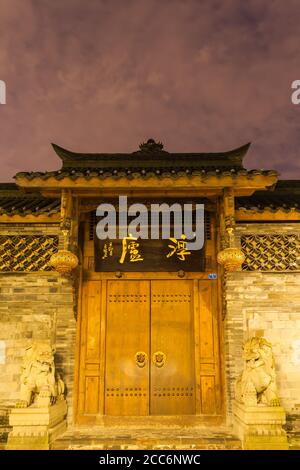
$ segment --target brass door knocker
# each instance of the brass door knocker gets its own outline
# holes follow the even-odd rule
[[[146,353],[142,351],[138,351],[135,355],[135,359],[137,366],[141,368],[145,367],[147,360],[147,355]]]
[[[153,362],[155,366],[159,368],[163,367],[166,361],[166,357],[165,353],[161,352],[162,351],[158,351],[153,354]]]

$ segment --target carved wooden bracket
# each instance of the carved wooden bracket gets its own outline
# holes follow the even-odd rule
[[[220,244],[221,252],[225,252],[229,249],[234,246],[235,211],[234,194],[234,189],[231,187],[225,187],[223,190],[223,195],[219,201],[219,224]],[[220,267],[221,271],[221,275],[222,305],[222,319],[224,320],[226,316],[227,310],[226,292],[227,284],[227,271],[224,266]]]
[[[231,187],[226,187],[223,191],[223,208],[224,226],[224,230],[225,244],[229,247],[233,245],[234,234],[235,222],[235,214],[234,193],[234,189]]]
[[[60,227],[63,234],[64,240],[64,249],[71,249],[71,251],[77,252],[78,246],[79,220],[79,201],[78,197],[74,195],[70,189],[63,189],[61,195],[61,220]]]

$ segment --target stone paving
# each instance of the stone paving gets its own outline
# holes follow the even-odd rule
[[[93,427],[92,429],[87,427],[74,428],[68,431],[53,444],[53,449],[85,450],[89,449],[94,450],[136,450],[165,449],[176,450],[209,449],[230,450],[241,449],[241,442],[232,434],[231,430],[225,427],[219,426],[215,428],[210,428],[202,427],[190,429],[183,428],[179,429],[142,429]]]

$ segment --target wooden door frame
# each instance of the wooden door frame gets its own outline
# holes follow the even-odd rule
[[[220,283],[216,280],[209,279],[209,272],[187,272],[182,279],[194,281],[194,294],[199,294],[197,283],[202,280],[208,282],[216,283],[216,289],[219,294],[213,301],[215,304],[216,320],[217,318],[216,333],[218,336],[218,370],[220,385],[220,414],[215,417],[224,419],[224,395],[223,338],[221,328],[222,324],[220,298]],[[102,286],[104,294],[106,294],[107,284],[105,281],[110,280],[170,280],[180,280],[178,273],[161,272],[123,273],[121,278],[116,277],[116,273],[105,273],[85,272],[83,279],[83,284],[81,290],[81,296],[83,296],[85,291],[85,286],[90,281],[99,282],[104,281]],[[85,299],[81,297],[80,308],[78,312],[76,342],[75,372],[74,395],[74,402],[73,406],[74,414],[74,422],[77,424],[91,423],[91,417],[79,416],[78,410],[79,398],[79,382],[82,365],[81,358],[82,324],[83,314],[85,307]],[[106,349],[106,319],[107,315],[106,306],[106,295],[102,295],[101,302],[104,314],[101,319],[101,334],[100,343],[104,356],[100,363],[100,392],[102,396],[100,397],[101,409],[102,414],[95,418],[95,423],[107,421],[104,414],[104,389],[105,367],[106,359],[105,355]],[[199,311],[199,295],[194,295],[194,333],[195,357],[195,384],[198,391],[201,373],[200,372],[199,317],[195,313]],[[200,412],[201,405],[199,392],[196,395],[196,417],[203,421],[204,417]],[[153,419],[149,416],[148,418]]]

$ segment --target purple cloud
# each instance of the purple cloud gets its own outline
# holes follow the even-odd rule
[[[295,0],[251,1],[223,0],[144,0],[88,0],[66,0],[62,2],[27,0],[0,0],[0,79],[7,83],[7,105],[0,105],[0,128],[1,181],[9,181],[17,171],[57,169],[60,164],[50,145],[53,141],[74,151],[99,152],[135,151],[140,142],[150,137],[161,140],[169,151],[225,151],[251,141],[253,142],[245,162],[249,168],[279,169],[282,178],[300,178],[298,151],[300,144],[299,120],[300,107],[291,103],[291,82],[300,78],[299,2]]]

